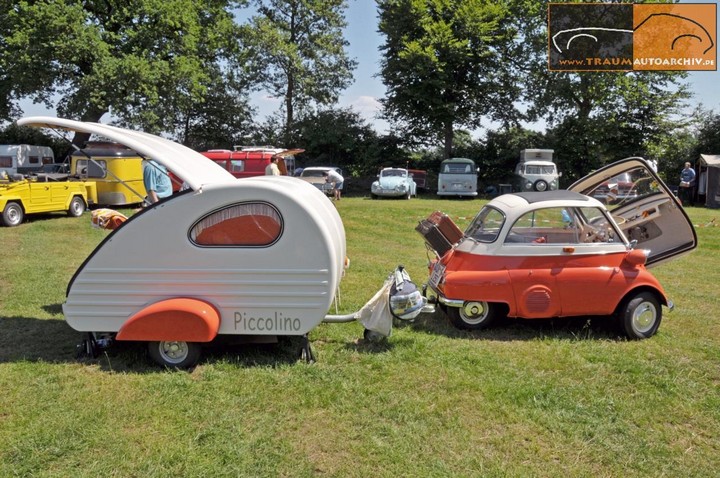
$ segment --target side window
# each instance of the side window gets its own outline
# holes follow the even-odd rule
[[[575,213],[571,208],[552,207],[531,211],[523,215],[514,223],[505,240],[505,244],[577,244],[579,240],[578,230],[575,226],[576,222]]]
[[[40,157],[38,156],[29,156],[29,163],[32,164],[40,164]]]
[[[12,157],[10,156],[0,156],[0,167],[7,168],[11,168],[12,166]]]
[[[245,170],[244,165],[244,161],[242,160],[231,160],[230,165],[230,172],[242,172]]]
[[[506,217],[499,210],[489,207],[484,207],[474,219],[465,232],[466,236],[480,242],[492,242],[496,240]]]
[[[76,174],[82,177],[93,178],[105,178],[107,165],[106,161],[102,160],[89,161],[84,159],[82,160],[77,160],[76,165]]]
[[[279,211],[273,206],[267,203],[257,202],[249,202],[232,205],[213,212],[204,217],[194,224],[189,233],[190,241],[199,246],[210,247],[266,247],[271,245],[279,239],[283,230],[283,222]]]

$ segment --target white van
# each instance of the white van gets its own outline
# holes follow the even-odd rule
[[[563,175],[557,171],[557,167],[553,160],[553,156],[554,150],[540,149],[526,149],[521,151],[520,156],[520,160],[516,166],[515,170],[515,174],[517,178],[517,188],[518,192],[557,190],[559,187],[559,178]]]
[[[22,144],[20,145],[0,145],[0,172],[3,171],[10,175],[36,173],[42,171],[44,165],[54,163],[54,154],[51,147]]]
[[[441,196],[457,196],[461,197],[466,196],[470,197],[477,196],[477,166],[473,160],[466,158],[450,158],[442,161],[438,179],[438,190],[437,194]]]

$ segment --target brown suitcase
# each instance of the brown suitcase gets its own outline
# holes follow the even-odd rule
[[[445,214],[440,211],[435,211],[426,219],[430,222],[436,225],[441,232],[452,245],[460,241],[464,235],[464,234],[447,214]]]
[[[416,228],[416,229],[423,237],[428,245],[441,257],[449,250],[452,248],[452,244],[448,240],[440,231],[437,225],[427,220],[421,220]]]

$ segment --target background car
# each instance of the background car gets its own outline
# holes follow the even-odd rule
[[[623,332],[632,339],[646,338],[655,334],[661,322],[663,305],[672,310],[673,304],[657,280],[647,269],[691,251],[697,246],[697,237],[688,217],[675,196],[641,158],[629,158],[601,169],[573,184],[570,190],[518,193],[499,196],[485,205],[468,227],[460,240],[431,263],[427,292],[458,328],[481,329],[501,317],[542,318],[578,316],[616,316]],[[636,195],[611,210],[593,196],[594,190],[608,180],[627,172],[635,179]],[[430,248],[439,231],[429,228],[422,232]]]
[[[339,167],[321,166],[315,167],[307,167],[303,169],[299,177],[299,178],[312,184],[322,191],[327,195],[331,195],[333,190],[332,184],[328,183],[323,173],[333,170],[342,176],[344,176],[342,171]]]
[[[384,197],[402,197],[409,199],[413,196],[417,196],[417,186],[412,176],[407,169],[401,168],[383,168],[380,173],[377,181],[373,182],[371,186],[371,198]]]

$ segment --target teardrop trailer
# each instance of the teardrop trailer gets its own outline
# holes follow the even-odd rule
[[[68,285],[63,311],[68,325],[87,335],[79,350],[92,356],[115,341],[147,341],[150,357],[163,366],[186,369],[199,361],[202,346],[222,335],[255,336],[303,336],[302,355],[308,360],[314,359],[306,335],[321,322],[335,323],[358,320],[366,327],[366,335],[389,335],[393,317],[414,318],[427,303],[404,271],[396,270],[363,309],[347,315],[328,315],[346,267],[346,246],[344,226],[336,209],[324,194],[308,183],[291,177],[258,177],[239,180],[215,162],[190,149],[156,136],[106,125],[45,117],[36,117],[19,120],[20,125],[63,129],[99,135],[127,146],[139,154],[163,164],[188,185],[188,189],[143,209],[109,233],[77,270]]]

